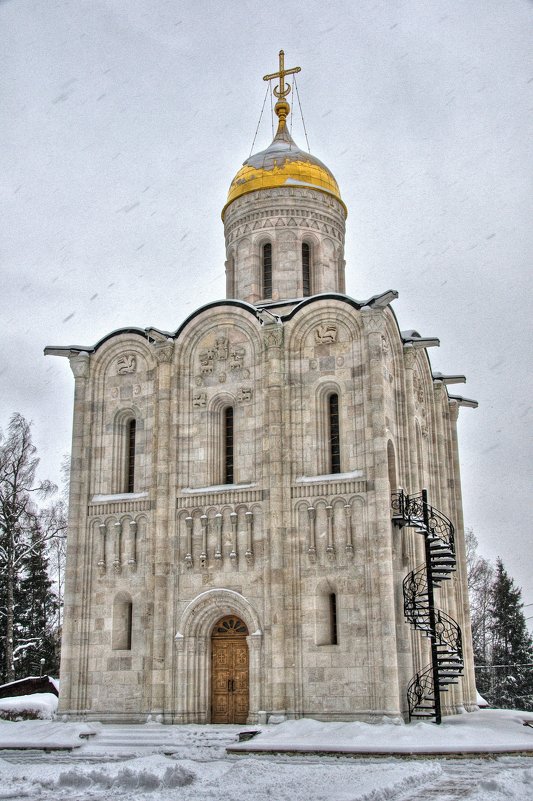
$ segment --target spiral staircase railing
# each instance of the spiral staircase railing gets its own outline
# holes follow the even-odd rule
[[[392,495],[393,524],[401,528],[412,527],[425,538],[425,563],[409,573],[403,580],[404,614],[410,624],[430,639],[431,647],[431,663],[416,674],[407,687],[409,718],[434,718],[436,723],[442,722],[440,693],[446,691],[448,686],[456,683],[463,670],[462,634],[459,626],[455,620],[434,605],[434,590],[438,589],[443,581],[449,580],[456,567],[454,527],[446,516],[428,504],[426,490],[410,497],[401,490]]]

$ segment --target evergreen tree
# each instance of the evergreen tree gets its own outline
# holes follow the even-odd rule
[[[57,620],[58,614],[58,598],[52,590],[52,582],[49,577],[49,561],[41,519],[32,536],[33,545],[24,562],[17,593],[20,599],[18,606],[18,613],[15,617],[15,640],[16,644],[13,657],[16,677],[38,675],[40,671],[57,676],[59,671],[58,656],[59,652]]]
[[[27,669],[48,656],[50,668],[45,664],[45,669],[56,668],[51,655],[50,618],[54,604],[53,595],[47,573],[46,547],[49,542],[65,529],[64,517],[53,507],[40,511],[33,497],[46,497],[56,489],[50,482],[35,480],[38,461],[31,437],[30,424],[19,414],[14,414],[10,421],[7,437],[0,436],[0,680],[11,681],[26,674]]]
[[[490,661],[492,666],[490,688],[487,693],[487,700],[494,706],[509,708],[533,709],[533,640],[527,629],[521,598],[521,589],[515,586],[514,580],[507,574],[501,559],[497,559],[496,574],[491,590],[491,622],[490,626],[492,638]]]

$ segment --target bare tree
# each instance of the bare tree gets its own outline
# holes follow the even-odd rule
[[[489,661],[491,640],[491,614],[492,586],[494,578],[494,567],[491,562],[477,553],[478,542],[472,529],[467,529],[465,533],[468,577],[468,584],[470,600],[474,656],[476,664],[483,665]]]
[[[39,461],[31,437],[30,425],[21,414],[15,413],[10,420],[7,437],[0,435],[0,610],[3,617],[4,674],[8,682],[15,678],[14,656],[18,655],[26,644],[14,642],[17,589],[29,559],[33,554],[65,530],[64,515],[58,515],[53,507],[40,511],[35,500],[49,498],[57,489],[50,481],[36,481],[36,472]]]

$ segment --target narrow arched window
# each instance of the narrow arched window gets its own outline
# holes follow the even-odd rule
[[[119,593],[115,598],[113,605],[112,650],[131,650],[132,638],[132,605],[131,598],[125,593]]]
[[[229,484],[234,484],[234,412],[232,407],[228,407],[224,409],[223,416],[223,465],[224,483]]]
[[[334,393],[328,396],[328,440],[330,463],[330,473],[341,473],[340,447],[339,403],[338,394]]]
[[[263,245],[262,252],[262,266],[263,288],[263,298],[268,299],[272,298],[272,246],[270,242]]]
[[[305,242],[302,245],[302,270],[303,292],[304,297],[310,296],[311,292],[311,277],[310,272],[311,268],[310,257],[310,245]]]
[[[136,419],[129,420],[127,431],[127,449],[126,472],[126,491],[133,494],[135,486],[135,468],[136,446]]]
[[[316,616],[315,641],[317,646],[332,645],[339,645],[338,615],[337,594],[332,586],[329,583],[318,588],[316,599]]]
[[[335,593],[329,593],[329,618],[330,640],[330,644],[334,645],[338,644],[337,610],[337,599]]]

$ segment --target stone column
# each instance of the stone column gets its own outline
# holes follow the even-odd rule
[[[386,317],[382,310],[370,310],[362,313],[368,346],[370,406],[367,415],[367,425],[370,429],[371,454],[367,452],[368,478],[373,481],[374,491],[369,493],[369,515],[370,533],[377,586],[369,602],[373,606],[371,642],[373,641],[374,663],[371,669],[372,683],[378,707],[386,714],[399,715],[401,707],[399,692],[398,659],[396,632],[395,587],[394,582],[388,465],[383,367],[382,338],[386,330]]]
[[[285,381],[283,351],[283,327],[277,324],[264,324],[264,358],[263,373],[265,384],[265,438],[264,445],[265,461],[264,468],[265,484],[269,489],[269,500],[265,520],[267,529],[265,534],[270,547],[269,572],[265,584],[270,594],[268,600],[268,620],[271,632],[268,656],[267,687],[270,691],[270,699],[265,699],[266,710],[283,715],[287,707],[287,692],[288,678],[286,672],[285,645],[285,608],[284,541],[287,531],[287,522],[284,515],[283,475],[284,471],[283,458],[284,447],[283,438],[282,392]]]
[[[253,550],[253,512],[247,510],[245,514],[247,537],[247,543],[245,555],[246,560],[249,565],[252,565],[254,557]]]
[[[434,381],[437,462],[439,467],[437,475],[439,498],[434,500],[430,498],[430,503],[450,519],[456,529],[456,522],[454,518],[455,509],[452,501],[453,495],[448,488],[448,482],[452,475],[453,467],[448,457],[447,444],[447,428],[445,416],[448,410],[447,392],[446,387],[442,381]],[[452,574],[450,580],[443,582],[440,589],[436,594],[435,602],[436,606],[448,614],[461,625],[458,619],[457,598],[457,572]],[[442,714],[453,714],[459,701],[460,694],[458,687],[451,685],[446,693],[442,695]]]
[[[97,563],[101,575],[104,575],[106,571],[106,528],[107,528],[105,523],[101,523],[98,528],[99,528],[98,558]]]
[[[187,568],[193,568],[193,557],[192,552],[193,542],[192,544],[193,536],[193,519],[190,515],[185,518],[186,534],[186,552],[184,560]]]
[[[222,547],[222,530],[223,516],[219,511],[215,516],[216,543],[215,549],[214,558],[221,563],[223,558]]]
[[[229,556],[231,562],[236,569],[238,561],[237,544],[237,529],[238,517],[237,512],[233,511],[230,513],[231,535],[231,548]]]
[[[326,512],[327,528],[327,540],[326,553],[329,560],[334,560],[335,556],[335,547],[333,527],[333,507],[328,504],[325,508]]]
[[[408,493],[415,494],[420,493],[423,487],[422,465],[418,465],[418,455],[415,419],[416,415],[414,377],[414,373],[417,357],[417,350],[411,345],[405,345],[403,350],[404,362],[405,396],[405,410],[408,444],[408,474],[405,489]],[[425,563],[425,545],[423,536],[411,528],[403,528],[401,534],[403,545],[402,550],[408,554],[408,564],[406,568],[406,573]],[[410,640],[413,653],[412,676],[429,660],[428,644],[424,642],[421,633],[411,629]]]
[[[347,503],[348,504],[344,504],[346,535],[346,539],[345,550],[347,555],[352,559],[354,554],[353,539],[353,532],[352,509],[351,504]]]
[[[171,403],[171,373],[174,342],[167,341],[153,345],[158,363],[157,378],[157,409],[154,424],[154,449],[156,456],[154,531],[154,606],[152,660],[152,687],[151,710],[152,714],[166,714],[174,700],[167,696],[166,688],[172,693],[172,664],[173,660],[172,639],[173,610],[169,609],[169,579],[172,555],[169,510],[169,466],[171,462],[170,445],[172,440],[170,435]]]
[[[464,675],[462,682],[463,703],[470,712],[477,708],[477,697],[472,642],[470,609],[467,580],[467,571],[462,500],[461,482],[457,427],[457,423],[459,412],[459,402],[450,399],[449,403],[450,415],[450,421],[449,425],[451,441],[452,456],[454,508],[454,516],[456,543],[457,576],[456,581],[456,606],[458,622],[462,630],[463,635]]]
[[[127,544],[126,561],[131,572],[136,570],[137,555],[136,553],[137,549],[136,547],[137,527],[137,523],[133,520],[129,520],[129,527],[127,539]]]
[[[84,579],[87,567],[86,562],[92,556],[86,552],[87,535],[86,528],[86,515],[88,478],[85,459],[88,434],[90,430],[90,399],[89,390],[90,358],[88,353],[80,352],[69,357],[70,366],[75,378],[75,387],[73,417],[72,452],[69,499],[68,542],[65,578],[65,602],[61,658],[61,692],[59,702],[59,711],[76,715],[83,711],[85,700],[84,683],[86,679],[86,649],[83,648],[87,614],[83,604]]]
[[[447,405],[447,393],[446,388],[442,381],[434,381],[435,412],[435,425],[436,456],[439,467],[437,478],[437,483],[438,497],[434,498],[430,498],[430,503],[448,516],[450,515],[450,510],[448,502],[448,466],[449,462],[446,451],[445,440],[444,410]]]
[[[121,572],[121,552],[122,530],[122,523],[118,521],[114,523],[113,542],[114,551],[113,566],[114,572],[117,574]]]
[[[316,510],[313,506],[309,506],[307,509],[309,521],[308,536],[308,554],[311,562],[316,562]]]
[[[202,567],[207,567],[207,563],[208,559],[207,549],[208,543],[207,544],[208,526],[208,518],[206,514],[202,514],[200,519],[202,534],[202,549],[200,555],[200,563]]]

